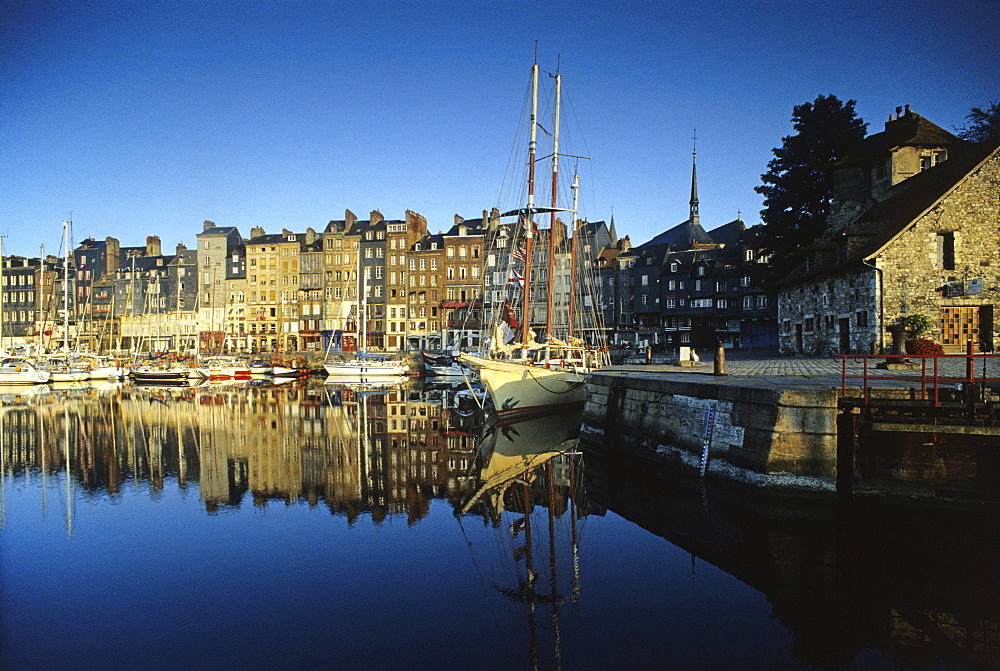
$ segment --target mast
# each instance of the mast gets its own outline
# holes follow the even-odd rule
[[[525,249],[525,263],[522,326],[522,343],[527,345],[529,340],[530,324],[530,304],[531,270],[533,234],[535,163],[537,140],[538,79],[539,68],[537,62],[532,67],[531,89],[532,93],[529,138],[528,170],[529,168],[527,204],[524,221],[526,242]]]
[[[68,340],[69,312],[69,260],[70,256],[69,247],[69,221],[63,221],[64,235],[64,271],[63,294],[63,309],[64,313],[63,326],[63,348],[65,352],[69,353]]]
[[[578,192],[579,186],[579,175],[574,173],[574,180],[572,185],[573,197],[572,225],[571,238],[570,267],[568,293],[569,297],[568,312],[568,329],[567,338],[573,337],[573,330],[575,307],[575,282],[577,266],[577,234],[578,230],[577,225]]]
[[[554,306],[556,259],[556,237],[557,215],[555,211],[557,204],[558,180],[559,140],[561,90],[561,75],[557,69],[555,76],[555,99],[553,139],[551,199],[552,212],[550,216],[549,247],[547,291],[546,326],[547,338],[553,336],[553,326],[552,326]]]

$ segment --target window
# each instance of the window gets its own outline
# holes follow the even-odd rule
[[[868,327],[868,311],[857,311],[856,314],[856,325],[859,327]]]
[[[648,286],[649,284],[649,276],[645,274],[642,274],[640,280],[640,285],[643,286]]]
[[[756,305],[758,308],[762,308],[766,307],[767,303],[767,298],[764,294],[756,297]]]
[[[676,307],[676,301],[674,297],[669,297],[665,299],[665,306],[667,309],[671,309]]]
[[[705,267],[703,266],[699,266],[697,270],[697,275],[702,276],[706,275],[705,274]]]
[[[748,309],[753,308],[753,296],[743,296],[743,308]]]
[[[679,268],[679,264],[676,262],[672,262],[670,265],[670,272],[674,273],[678,272]]]
[[[954,239],[954,232],[948,231],[937,233],[935,241],[935,263],[936,267],[946,270],[955,270]]]
[[[668,290],[672,291],[676,289],[676,281],[674,280],[669,280],[668,283],[668,287],[667,285]]]
[[[750,277],[748,276],[744,276],[742,277],[741,278],[741,286],[745,287],[750,285]]]
[[[814,329],[814,317],[806,317],[804,321],[804,330],[807,332],[812,332]]]

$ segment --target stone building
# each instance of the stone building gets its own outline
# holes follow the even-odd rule
[[[836,173],[838,200],[825,234],[810,247],[804,262],[779,284],[780,349],[784,353],[881,353],[893,344],[888,328],[906,315],[921,314],[930,318],[933,326],[928,336],[952,352],[964,351],[969,342],[982,351],[992,351],[998,334],[993,312],[1000,295],[1000,157],[996,143],[969,146],[908,109],[904,115],[891,117],[884,132],[866,138],[864,145],[851,155]]]

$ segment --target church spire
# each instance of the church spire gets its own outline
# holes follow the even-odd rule
[[[700,225],[699,210],[699,204],[697,192],[696,152],[696,128],[693,135],[692,172],[692,182],[691,189],[690,210],[689,219],[692,225]]]

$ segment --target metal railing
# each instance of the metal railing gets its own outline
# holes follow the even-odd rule
[[[861,380],[863,403],[869,404],[872,382],[912,383],[906,386],[920,386],[922,400],[930,400],[935,408],[941,406],[941,390],[945,385],[952,389],[957,384],[1000,382],[1000,354],[974,353],[971,341],[965,354],[927,354],[837,355],[841,360],[841,397],[846,399],[848,380]],[[894,363],[919,365],[919,369],[914,368],[911,374],[898,371],[891,372],[887,364]],[[861,364],[861,372],[849,373],[847,364],[852,361]]]

